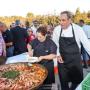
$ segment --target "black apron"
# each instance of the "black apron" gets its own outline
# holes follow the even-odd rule
[[[59,70],[59,74],[61,83],[62,90],[69,90],[68,87],[68,82],[71,82],[78,85],[83,79],[83,71],[81,63],[81,56],[79,48],[75,39],[75,36],[73,27],[71,24],[72,28],[73,37],[61,37],[62,31],[62,30],[61,28],[59,43],[59,50],[61,51],[59,51],[64,61],[64,63],[58,63]]]
[[[55,82],[54,73],[54,64],[53,60],[48,60],[50,61],[46,60],[42,60],[42,61],[38,63],[44,66],[45,66],[48,71],[48,75],[46,80],[45,80],[44,84],[51,84]],[[45,42],[40,43],[35,47],[34,52],[34,56],[38,56],[36,57],[48,55],[50,54],[50,51],[47,45],[47,41]]]

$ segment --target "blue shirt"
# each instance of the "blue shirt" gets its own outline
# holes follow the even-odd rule
[[[83,29],[85,33],[89,40],[90,38],[90,25],[85,25],[84,24]]]

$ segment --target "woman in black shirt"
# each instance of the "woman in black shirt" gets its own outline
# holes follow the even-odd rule
[[[48,72],[48,76],[45,82],[45,84],[51,84],[55,82],[54,75],[54,64],[53,59],[55,58],[56,54],[56,52],[57,48],[55,44],[51,39],[47,38],[47,28],[43,26],[42,26],[38,28],[37,33],[37,38],[32,41],[28,46],[28,50],[30,55],[31,55],[32,48],[34,51],[33,52],[33,56],[34,56],[38,57],[40,62],[38,63],[43,65],[47,68]]]

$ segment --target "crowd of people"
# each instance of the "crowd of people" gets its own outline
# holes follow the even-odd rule
[[[83,79],[83,75],[82,58],[84,62],[84,67],[87,68],[87,59],[88,61],[90,58],[90,36],[90,26],[85,24],[83,20],[80,20],[79,25],[73,23],[72,20],[72,13],[68,11],[62,11],[60,15],[60,25],[54,27],[51,25],[44,26],[46,25],[40,25],[40,23],[36,20],[33,21],[33,25],[28,27],[23,26],[20,20],[16,20],[14,24],[13,22],[10,26],[10,28],[7,28],[5,24],[1,22],[0,23],[0,57],[2,56],[9,57],[21,54],[27,51],[30,56],[34,56],[38,57],[39,61],[38,63],[41,64],[47,68],[48,72],[48,76],[44,83],[46,84],[50,84],[55,83],[54,70],[54,64],[53,59],[56,58],[57,58],[59,74],[60,81],[62,90],[75,90],[76,87],[80,84]],[[68,84],[70,82],[72,83],[70,87]],[[87,58],[88,56],[88,59]]]
[[[40,25],[38,21],[36,20],[33,21],[33,25],[31,27],[29,26],[30,27],[25,27],[25,24],[23,28],[22,22],[21,21],[20,23],[20,20],[16,20],[14,24],[13,22],[8,29],[5,24],[1,22],[0,23],[1,27],[0,25],[0,30],[3,43],[2,41],[1,43],[5,44],[3,45],[1,46],[3,47],[0,47],[1,48],[4,47],[5,49],[3,53],[3,51],[2,49],[0,55],[1,57],[2,53],[6,54],[3,56],[9,57],[20,54],[26,52],[27,52],[28,48],[27,50],[27,44],[33,40],[37,37],[36,35],[37,29],[38,29]],[[47,28],[47,34],[49,38],[51,38],[51,34],[53,30],[52,27],[53,26],[48,25]],[[5,45],[5,47],[3,46]]]

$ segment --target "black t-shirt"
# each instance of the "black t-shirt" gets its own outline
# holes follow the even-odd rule
[[[41,42],[37,39],[35,39],[29,44],[33,47],[31,48],[34,49],[34,56],[40,57],[38,56],[43,56],[51,54],[56,54],[57,48],[56,44],[50,39],[49,38],[45,38],[47,39],[43,42]]]
[[[15,51],[17,51],[21,53],[28,51],[27,50],[27,46],[26,39],[28,38],[28,34],[26,30],[25,29],[18,26],[17,26],[11,30],[13,37],[13,39]]]
[[[13,42],[13,38],[12,34],[10,30],[6,30],[3,34],[3,36],[5,43]]]

